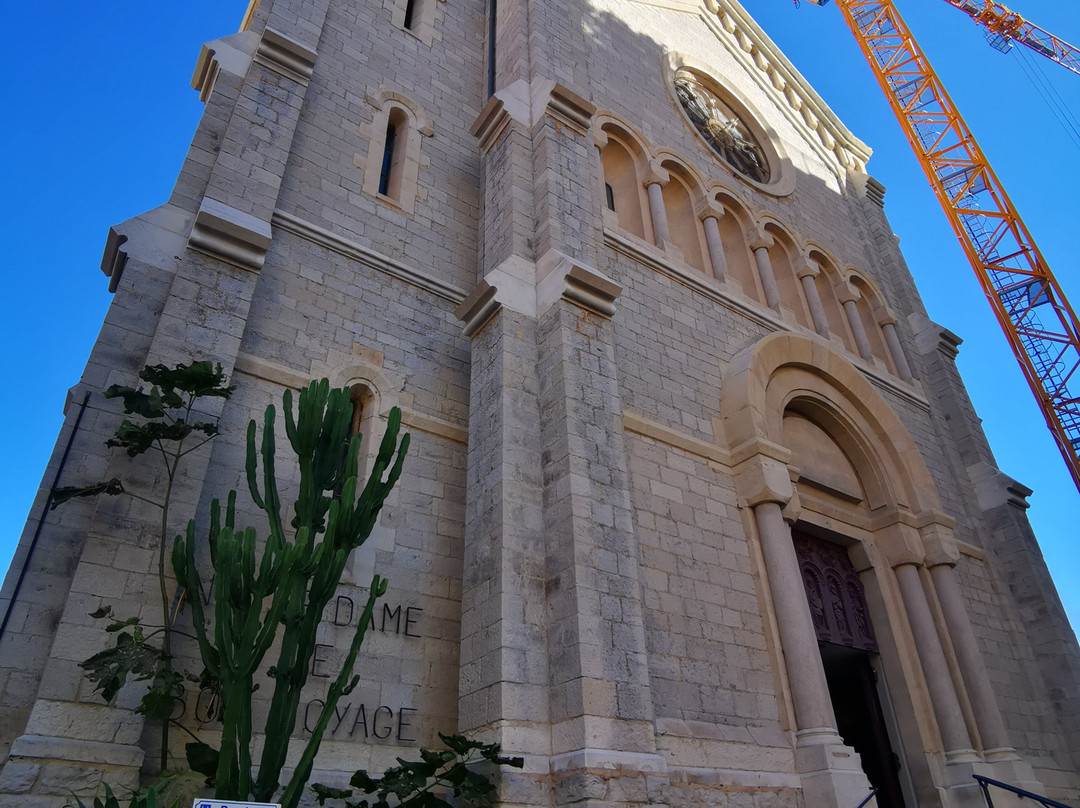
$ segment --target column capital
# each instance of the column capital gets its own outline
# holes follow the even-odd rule
[[[918,513],[915,518],[915,525],[919,533],[925,553],[925,562],[928,567],[944,564],[955,565],[959,559],[959,551],[954,532],[956,519],[941,511],[929,510]]]
[[[665,186],[670,180],[670,175],[668,171],[657,165],[650,165],[648,170],[642,180],[642,185],[646,187],[653,185]]]
[[[806,259],[803,263],[797,267],[795,271],[798,278],[808,277],[817,277],[821,272],[820,266],[814,259]]]
[[[873,313],[875,320],[880,327],[884,327],[888,325],[896,326],[898,320],[894,313],[886,305],[882,304],[877,306],[873,307]]]
[[[724,216],[726,212],[723,206],[712,198],[706,196],[702,196],[694,202],[694,208],[695,214],[701,221],[711,217],[718,220]]]
[[[904,515],[889,525],[875,531],[875,541],[889,566],[895,569],[905,565],[922,566],[926,555],[919,529]]]
[[[842,305],[851,302],[855,302],[862,298],[862,294],[847,281],[843,281],[835,285],[835,290],[839,301]]]
[[[779,504],[783,509],[794,498],[795,492],[787,464],[763,455],[757,455],[747,459],[735,466],[734,471],[737,492],[750,508],[768,502]]]

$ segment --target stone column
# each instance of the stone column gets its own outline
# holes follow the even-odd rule
[[[1014,752],[1009,743],[1005,727],[982,656],[979,650],[968,616],[953,563],[939,563],[930,567],[931,577],[961,671],[981,739],[984,753]]]
[[[779,502],[765,501],[752,507],[760,539],[789,676],[789,682],[799,733],[836,734],[836,723],[813,624],[789,527],[784,520]]]
[[[766,299],[765,301],[768,306],[776,311],[780,311],[780,295],[768,251],[769,247],[775,243],[771,237],[766,236],[753,241],[750,246],[754,253],[758,273]]]
[[[723,208],[711,200],[707,199],[697,205],[697,213],[702,222],[706,238],[713,275],[718,278],[726,278],[728,271],[726,259],[718,225],[719,218],[725,214]]]
[[[650,212],[654,234],[654,243],[661,247],[671,240],[662,190],[662,181],[654,175],[645,181],[649,202]]]
[[[774,608],[795,716],[796,730],[795,764],[800,776],[805,804],[821,808],[850,808],[858,804],[871,790],[858,756],[839,736],[811,615],[789,527],[785,520],[784,505],[793,512],[792,501],[795,495],[786,464],[760,455],[742,462],[736,471],[736,480],[741,496],[752,509]]]
[[[849,323],[858,353],[863,359],[872,360],[872,352],[863,321],[860,314],[854,297],[848,297],[842,304]]]
[[[899,375],[904,381],[912,381],[913,377],[907,360],[899,339],[895,324],[895,319],[887,319],[880,325],[888,348]]]
[[[820,266],[813,260],[808,260],[798,273],[799,277],[816,332],[823,336],[828,336],[829,332],[828,322],[816,284],[815,278],[820,272]]]
[[[894,569],[914,639],[945,749],[947,762],[977,759],[967,729],[964,717],[947,662],[922,584],[917,564],[909,560],[896,565]]]

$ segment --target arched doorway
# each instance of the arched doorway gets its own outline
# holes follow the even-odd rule
[[[863,771],[876,791],[878,808],[915,808],[904,793],[908,777],[904,766],[900,736],[893,720],[887,691],[882,685],[877,643],[861,581],[842,545],[810,534],[797,527],[792,530],[792,538],[800,568],[839,734],[860,756]]]
[[[806,805],[843,807],[858,804],[868,791],[871,772],[880,786],[887,782],[890,756],[898,753],[910,769],[913,789],[892,788],[894,805],[923,808],[974,805],[969,773],[984,759],[975,746],[980,736],[1003,735],[994,728],[1001,723],[981,658],[974,652],[960,665],[952,650],[971,631],[961,604],[944,624],[935,619],[931,603],[944,592],[951,603],[960,599],[953,567],[958,556],[951,530],[955,523],[946,513],[919,450],[897,413],[857,369],[821,342],[791,334],[774,334],[759,341],[729,362],[721,404],[724,435],[733,458],[736,484],[761,552],[765,606],[776,626],[775,645],[780,685],[790,706],[785,718],[793,732],[796,770],[801,774]],[[867,595],[878,649],[860,648],[853,640],[827,643],[822,654],[793,539],[793,528],[831,539],[852,562]],[[848,726],[842,738],[839,716],[858,712],[874,714],[860,726]],[[970,704],[971,684],[987,694],[978,711],[965,711],[960,699]],[[896,732],[890,732],[887,690],[896,706]],[[872,680],[879,660],[888,677],[887,688]],[[868,751],[865,767],[853,747],[857,743]],[[854,700],[850,703],[833,698],[834,693]]]

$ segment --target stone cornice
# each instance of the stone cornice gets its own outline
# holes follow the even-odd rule
[[[567,126],[574,131],[583,135],[588,131],[592,118],[596,111],[596,106],[561,84],[555,84],[551,91],[547,104],[546,113]]]
[[[108,291],[113,294],[118,287],[127,259],[127,252],[120,249],[123,244],[128,241],[128,236],[120,234],[114,228],[110,227],[101,263],[101,270],[109,279]]]
[[[316,57],[316,51],[268,26],[263,32],[254,60],[284,76],[306,85],[311,78]]]
[[[200,205],[188,242],[188,248],[195,250],[248,270],[257,271],[261,269],[272,238],[270,224],[250,214],[205,196]]]
[[[498,288],[482,280],[477,286],[454,311],[455,316],[464,323],[464,333],[467,337],[471,337],[482,328],[499,309],[503,304],[496,298]]]
[[[298,217],[280,210],[275,210],[272,220],[274,226],[299,236],[371,268],[397,278],[456,304],[463,302],[467,293],[455,286],[374,251]]]
[[[622,410],[622,423],[625,430],[642,436],[700,458],[708,462],[716,463],[727,468],[731,466],[730,453],[724,448],[663,424],[633,410]]]
[[[486,103],[470,129],[470,133],[477,139],[480,150],[485,154],[496,144],[513,119],[502,100],[494,96]]]

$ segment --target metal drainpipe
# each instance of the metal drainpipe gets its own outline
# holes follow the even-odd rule
[[[3,620],[0,624],[0,639],[4,634],[12,611],[29,567],[36,544],[42,529],[53,498],[53,493],[57,486],[69,455],[72,444],[80,426],[91,393],[87,391],[84,397],[76,421],[70,434],[63,454],[45,503],[25,559],[20,569],[19,575],[13,592],[4,614]]]

